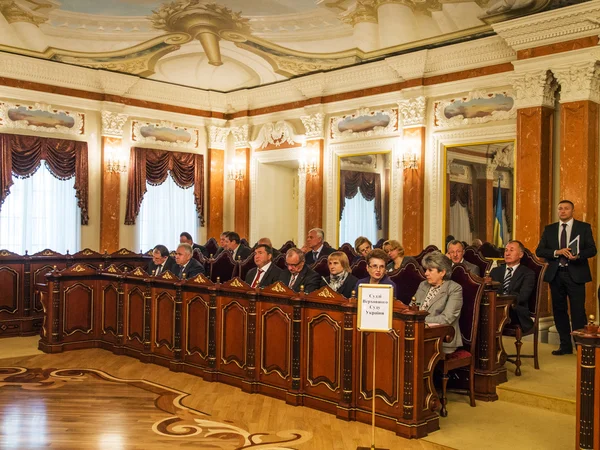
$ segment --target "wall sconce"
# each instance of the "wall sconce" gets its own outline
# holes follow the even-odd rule
[[[303,147],[302,154],[299,160],[299,164],[298,171],[299,175],[314,176],[318,174],[318,152],[313,149]]]
[[[397,169],[418,169],[418,158],[417,153],[414,147],[410,146],[405,148],[401,158],[398,158],[397,163]]]
[[[105,148],[106,156],[106,171],[109,173],[123,173],[127,172],[127,167],[126,162],[119,157],[120,149],[117,147],[108,146]]]
[[[243,181],[245,174],[245,165],[240,159],[236,159],[233,164],[228,167],[227,178],[230,181]]]

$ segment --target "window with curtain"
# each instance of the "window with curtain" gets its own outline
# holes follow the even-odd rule
[[[346,199],[345,205],[340,222],[340,245],[346,242],[353,243],[358,236],[365,236],[372,242],[377,242],[377,224],[375,208],[375,199],[367,200],[360,193],[350,199]]]
[[[48,248],[61,253],[74,253],[80,250],[80,223],[81,211],[74,191],[75,185],[75,177],[63,180],[57,178],[46,168],[46,162],[42,160],[39,168],[31,175],[25,178],[19,178],[13,175],[13,183],[0,211],[0,247],[19,254],[24,254],[26,249],[30,255]]]
[[[176,184],[170,174],[163,183],[158,185],[146,184],[146,192],[143,198],[137,222],[137,236],[138,248],[145,252],[159,244],[165,245],[171,252],[179,242],[179,236],[181,232],[186,231],[190,233],[195,241],[199,222],[196,210],[193,187],[182,188]]]

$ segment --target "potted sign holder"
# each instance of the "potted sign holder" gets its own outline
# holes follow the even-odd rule
[[[372,401],[372,424],[371,447],[357,447],[357,450],[388,450],[375,447],[375,410],[376,388],[376,337],[379,332],[388,332],[392,330],[393,307],[394,302],[393,287],[390,285],[374,284],[360,284],[358,291],[358,301],[357,305],[358,313],[358,318],[357,329],[361,332],[373,332]]]

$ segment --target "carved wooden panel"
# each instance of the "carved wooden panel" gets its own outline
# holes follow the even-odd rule
[[[159,347],[164,346],[171,351],[173,350],[175,323],[175,301],[173,296],[167,292],[162,292],[156,296],[155,321],[155,327],[154,346]]]
[[[0,290],[0,313],[7,313],[11,315],[15,314],[18,310],[18,305],[20,290],[20,274],[13,268],[6,266],[2,266],[0,269],[0,286],[3,286]]]
[[[221,313],[221,335],[220,339],[221,361],[222,365],[234,365],[241,369],[246,369],[246,353],[247,315],[247,310],[239,302],[234,300],[223,306]]]
[[[63,332],[66,337],[77,333],[90,334],[93,330],[93,303],[94,293],[92,287],[80,282],[76,283],[64,288],[63,295]]]
[[[209,309],[210,311],[209,301],[198,295],[190,299],[187,303],[185,314],[186,319],[185,328],[187,331],[185,347],[185,354],[190,356],[194,355],[198,355],[202,360],[206,360],[208,355],[209,339]]]
[[[381,399],[386,404],[377,406],[386,409],[385,405],[392,407],[398,403],[400,399],[399,389],[400,381],[400,347],[399,336],[395,329],[388,333],[377,333],[376,364],[376,397]],[[359,367],[361,367],[359,375],[359,402],[370,405],[372,397],[373,376],[373,341],[374,333],[362,332],[360,338],[359,353]]]
[[[32,286],[33,294],[33,302],[32,307],[35,312],[42,313],[43,311],[43,307],[41,304],[39,295],[36,295],[35,288],[36,283],[48,283],[45,275],[53,270],[54,266],[49,264],[45,264],[38,267],[34,270],[33,265],[31,269],[33,276]],[[63,264],[61,268],[64,268],[65,264]]]
[[[292,321],[290,315],[280,308],[275,306],[263,313],[261,319],[260,353],[261,357],[260,366],[261,375],[276,374],[281,380],[289,380],[291,373],[291,353]]]
[[[127,336],[128,340],[136,340],[140,343],[143,343],[144,339],[144,330],[146,325],[145,320],[145,300],[143,291],[136,286],[129,291],[127,298]]]
[[[101,330],[103,334],[109,333],[117,337],[118,329],[118,292],[115,286],[110,284],[103,288],[102,293],[102,321]]]
[[[341,380],[342,356],[342,328],[338,322],[330,317],[327,313],[322,313],[313,318],[307,316],[307,322],[306,326],[307,334],[307,371],[306,388],[322,385],[332,392],[339,392]]]

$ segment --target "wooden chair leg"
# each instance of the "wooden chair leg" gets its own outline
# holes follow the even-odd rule
[[[536,329],[533,336],[534,336],[534,367],[537,371],[538,370],[540,369],[539,365],[538,352],[538,340],[539,342],[538,333],[538,328],[536,328]],[[538,326],[536,323],[536,327]]]
[[[449,377],[447,371],[444,370],[442,377],[442,395],[440,399],[441,406],[440,415],[442,417],[447,417],[448,413],[446,407],[447,399],[446,394],[447,384]]]
[[[476,405],[475,401],[474,382],[474,363],[471,363],[470,368],[469,390],[470,401],[470,405],[471,407],[475,407]]]
[[[521,376],[521,368],[520,370],[521,362],[521,358],[520,353],[521,355],[522,340],[521,342],[522,335],[521,328],[517,326],[516,331],[516,339],[515,343],[516,351],[516,357],[515,364],[516,366],[515,371],[515,375],[517,376]]]

